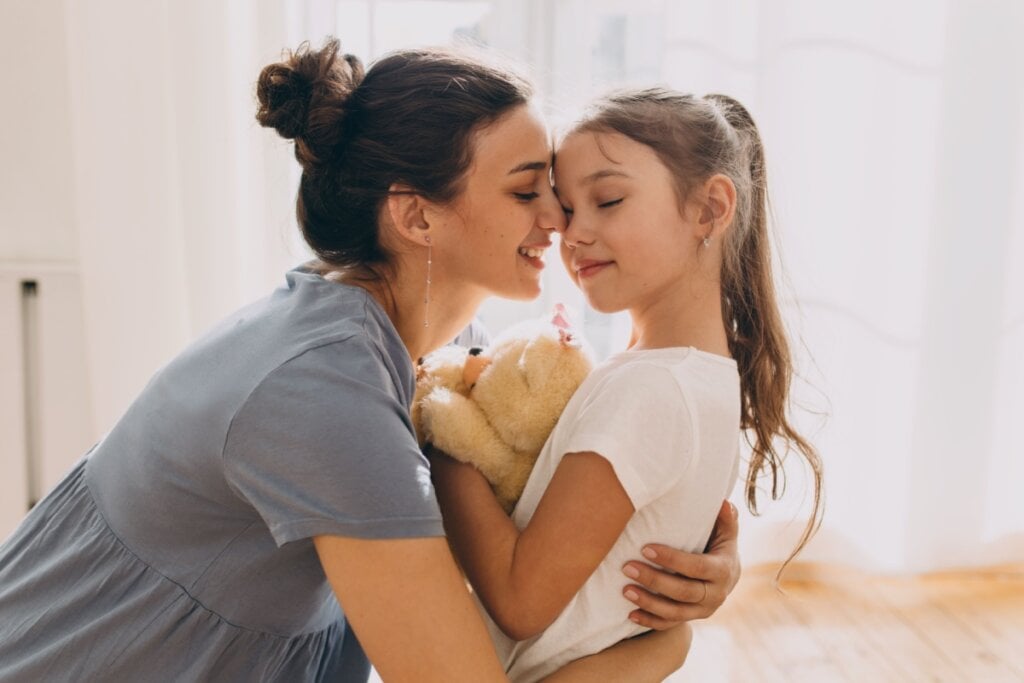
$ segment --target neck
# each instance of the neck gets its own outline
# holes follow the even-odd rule
[[[425,355],[450,342],[468,325],[485,297],[485,293],[476,288],[449,282],[434,267],[431,277],[429,301],[425,301],[427,290],[426,254],[421,259],[419,254],[412,254],[410,258],[397,257],[396,267],[391,270],[392,276],[377,280],[359,279],[341,276],[343,281],[366,289],[387,314],[402,340],[413,363]]]
[[[630,309],[633,327],[629,348],[636,350],[676,347],[693,347],[703,351],[729,357],[728,339],[722,313],[720,282],[716,280],[695,279],[678,283],[672,289],[652,298],[652,302],[646,306]]]

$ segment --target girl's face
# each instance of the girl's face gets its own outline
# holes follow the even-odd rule
[[[483,293],[514,299],[532,299],[539,295],[544,252],[552,243],[551,234],[564,228],[565,220],[550,183],[552,151],[547,129],[533,106],[525,105],[516,108],[477,134],[473,150],[473,160],[465,178],[463,191],[450,206],[444,209],[445,220],[455,228],[447,231],[444,264],[435,263],[434,276],[450,278],[481,289]]]
[[[571,278],[582,290],[591,306],[600,312],[645,311],[664,297],[679,293],[696,264],[697,224],[683,216],[672,176],[651,148],[618,133],[585,131],[569,134],[558,150],[554,175],[556,192],[567,217],[567,226],[561,238],[561,256]]]

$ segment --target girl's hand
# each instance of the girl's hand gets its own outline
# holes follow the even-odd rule
[[[740,578],[740,564],[737,547],[738,527],[736,508],[727,501],[722,506],[705,553],[687,553],[661,544],[651,544],[644,547],[643,554],[650,564],[633,560],[623,567],[623,573],[637,583],[624,587],[624,595],[639,607],[628,615],[637,623],[658,630],[664,630],[692,620],[707,618],[721,606]]]

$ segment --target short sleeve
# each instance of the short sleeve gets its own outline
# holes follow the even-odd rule
[[[278,545],[303,538],[325,534],[365,538],[399,538],[443,535],[440,512],[431,482],[428,463],[416,444],[404,403],[377,349],[364,339],[354,338],[313,348],[279,366],[260,382],[231,421],[223,453],[224,472],[230,487],[257,510]]]
[[[692,464],[696,452],[692,418],[679,383],[668,369],[649,363],[631,363],[609,374],[585,400],[571,428],[571,433],[562,451],[566,453],[595,452],[609,461],[635,509],[640,509],[667,492],[681,479]]]
[[[450,344],[467,348],[477,347],[482,348],[487,347],[490,343],[491,338],[487,329],[479,318],[474,318],[471,322]]]

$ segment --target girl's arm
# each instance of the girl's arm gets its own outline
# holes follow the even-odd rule
[[[670,630],[649,632],[620,642],[598,653],[575,660],[542,680],[542,683],[592,683],[597,680],[606,683],[659,683],[683,666],[692,641],[692,630],[689,624],[685,623]]]
[[[387,540],[368,540],[335,536],[316,536],[314,542],[323,568],[345,613],[369,658],[385,681],[394,682],[507,681],[479,612],[470,597],[443,538],[426,538]]]
[[[485,479],[475,468],[443,456],[432,457],[432,473],[448,537],[480,599],[496,623],[511,639],[522,640],[535,636],[551,624],[610,551],[635,510],[609,462],[594,452],[566,454],[561,460],[527,527],[520,532],[501,508]]]

